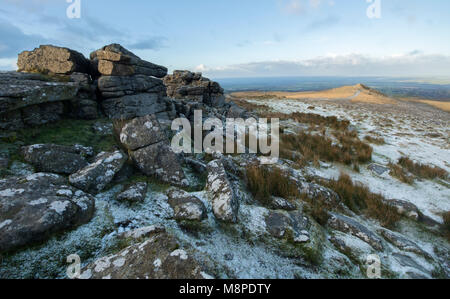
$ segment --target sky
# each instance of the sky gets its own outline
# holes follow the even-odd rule
[[[170,71],[181,69],[200,71],[211,78],[242,77],[318,76],[373,76],[450,77],[450,1],[445,0],[208,0],[17,0],[0,0],[0,70],[16,69],[17,54],[24,50],[31,50],[42,44],[51,44],[71,48],[89,56],[90,52],[110,43],[119,43],[144,59],[168,67]],[[67,8],[71,5],[70,1],[80,1],[80,18],[68,19]],[[367,9],[378,3],[380,9]]]

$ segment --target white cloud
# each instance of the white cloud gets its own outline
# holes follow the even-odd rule
[[[17,69],[16,58],[0,58],[0,70],[15,70]]]
[[[417,51],[413,51],[407,54],[394,55],[379,57],[359,54],[337,55],[332,54],[305,60],[279,60],[255,62],[225,66],[214,68],[204,68],[202,71],[211,77],[259,77],[282,76],[450,76],[450,56],[440,55],[431,55],[421,54]]]

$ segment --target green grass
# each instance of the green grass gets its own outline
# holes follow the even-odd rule
[[[52,143],[54,144],[71,146],[77,144],[85,146],[92,146],[96,153],[103,151],[111,151],[115,149],[116,143],[112,135],[106,136],[101,136],[92,129],[92,125],[99,120],[83,120],[67,119],[51,124],[44,125],[39,127],[23,129],[17,132],[17,140],[22,142],[26,145],[39,144],[45,144]]]

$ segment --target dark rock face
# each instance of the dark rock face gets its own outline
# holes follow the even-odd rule
[[[104,111],[109,118],[114,119],[131,119],[151,114],[154,114],[166,111],[167,109],[165,100],[157,94],[153,93],[139,93],[141,94],[129,95],[118,98],[113,98],[102,101],[102,106]]]
[[[31,51],[25,51],[19,54],[18,60],[17,64],[20,72],[48,73],[69,75],[75,72],[86,73],[90,73],[90,62],[81,53],[65,48],[58,47],[50,45],[44,45]]]
[[[238,220],[239,200],[236,196],[231,183],[228,178],[222,162],[219,160],[214,160],[207,165],[207,169],[208,175],[206,189],[209,193],[209,195],[214,214],[217,219],[224,222],[236,223]]]
[[[90,57],[96,66],[99,73],[106,76],[127,76],[138,75],[153,76],[159,78],[164,77],[167,73],[167,68],[142,60],[137,56],[120,45],[118,44],[111,44],[91,53]]]
[[[225,104],[224,91],[217,82],[210,81],[209,79],[202,77],[202,73],[194,73],[187,71],[174,71],[173,75],[169,75],[164,78],[164,82],[167,87],[167,92],[168,96],[179,99],[193,100],[214,107],[220,107]]]
[[[331,214],[331,217],[328,223],[329,226],[334,229],[345,233],[349,233],[352,235],[357,237],[370,245],[375,249],[381,251],[383,250],[382,242],[380,238],[366,227],[354,220],[345,216],[336,214]]]
[[[29,126],[41,125],[59,120],[65,115],[65,106],[71,106],[73,116],[83,118],[93,118],[97,117],[97,104],[95,100],[95,95],[89,82],[80,79],[80,77],[87,79],[89,75],[83,74],[73,74],[69,76],[46,76],[38,74],[34,74],[10,72],[0,72],[0,129],[9,130],[13,130]],[[87,92],[88,88],[91,92]]]
[[[145,182],[139,182],[128,186],[124,191],[120,193],[116,196],[116,200],[120,201],[137,202],[142,202],[145,198],[145,197],[147,190],[148,184]]]
[[[86,192],[95,194],[102,191],[113,179],[116,173],[120,171],[128,157],[120,151],[115,151],[117,152],[109,153],[103,152],[96,156],[95,161],[84,168],[73,174],[69,178],[70,184]]]
[[[167,193],[169,199],[168,202],[174,211],[174,219],[179,220],[201,221],[207,217],[206,209],[202,201],[196,197],[191,195],[184,191],[179,189],[170,189]]]
[[[156,93],[162,96],[166,96],[166,89],[162,80],[148,76],[142,75],[134,75],[132,76],[103,76],[98,79],[98,88],[103,98],[113,98],[122,97],[128,95],[132,95],[138,93]]]
[[[88,222],[94,213],[95,201],[90,195],[67,185],[67,179],[54,174],[37,173],[24,177],[13,177],[0,181],[0,252],[5,252],[17,249],[21,247],[45,240],[54,234]]]
[[[23,146],[22,151],[25,161],[33,165],[39,172],[48,172],[62,174],[71,174],[88,165],[88,163],[85,158],[93,155],[93,149],[91,148],[80,146],[65,146],[50,144],[38,144],[30,146],[24,147]]]
[[[154,230],[146,234],[147,237],[145,241],[131,246],[114,255],[108,256],[100,259],[83,269],[80,279],[200,279],[208,277],[199,261],[194,258],[192,253],[187,250],[179,248],[179,243],[175,238],[164,231]]]

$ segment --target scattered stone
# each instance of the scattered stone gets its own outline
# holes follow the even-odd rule
[[[208,175],[206,189],[209,193],[209,195],[215,217],[221,221],[234,223],[238,222],[239,199],[236,197],[231,184],[228,179],[226,172],[222,163],[220,160],[214,160],[207,165],[207,169]]]
[[[381,176],[382,175],[390,171],[390,169],[389,168],[378,164],[373,163],[368,166],[368,169],[372,171],[376,174]]]
[[[48,239],[52,234],[60,232],[88,222],[92,218],[95,208],[95,201],[90,195],[67,185],[67,180],[63,177],[53,174],[37,173],[22,177],[12,177],[0,181],[0,227],[1,231],[0,238],[0,252],[5,252],[15,250],[21,247]]]
[[[381,251],[383,250],[383,247],[381,239],[363,225],[352,219],[345,216],[332,213],[328,223],[329,226],[334,229],[345,233],[349,233],[359,238],[365,242],[369,244],[375,249]]]
[[[129,186],[122,192],[117,195],[116,198],[119,201],[137,202],[141,202],[144,201],[146,195],[148,184],[145,182],[139,182]]]
[[[178,187],[185,187],[189,186],[189,182],[186,177],[177,156],[173,151],[170,145],[165,142],[159,142],[161,143],[154,144],[138,150],[131,153],[131,156],[137,168],[147,176],[155,176],[163,182],[172,184]]]
[[[268,208],[276,210],[280,210],[293,211],[297,209],[296,205],[283,198],[277,197],[272,196],[268,205]]]
[[[128,150],[133,151],[167,140],[167,138],[164,133],[159,124],[158,121],[154,115],[147,115],[147,116],[136,118],[126,124],[122,129],[120,135],[120,141]]]
[[[207,217],[206,209],[202,201],[196,197],[191,195],[183,190],[172,188],[167,192],[168,198],[168,202],[174,211],[174,219],[178,220],[201,221]]]
[[[97,155],[93,163],[73,174],[69,178],[70,183],[74,186],[86,192],[95,194],[103,190],[113,179],[116,173],[120,170],[127,159],[126,155],[120,151],[117,151],[112,153],[103,152]]]
[[[85,157],[89,157],[93,155],[93,149],[89,147],[84,147],[79,145],[73,146],[66,146],[50,144],[34,144],[36,145],[27,146],[22,148],[23,157],[25,161],[31,164],[40,172],[48,172],[62,174],[70,174],[74,173],[88,165],[88,163]]]
[[[106,123],[96,122],[92,127],[95,133],[100,135],[101,136],[107,136],[112,135],[113,131],[113,124],[110,122]]]
[[[164,227],[152,225],[147,227],[140,228],[120,234],[118,237],[120,239],[132,239],[136,241],[142,241],[142,240],[150,237],[153,235],[161,233],[166,231]]]
[[[63,74],[67,75],[75,72],[84,73],[90,73],[90,63],[81,53],[65,48],[49,45],[43,45],[31,51],[25,51],[19,54],[17,63],[19,72],[41,73],[46,74],[50,73],[55,74]]]
[[[202,279],[205,270],[201,264],[194,258],[193,254],[189,253],[185,250],[180,248],[179,244],[176,239],[165,232],[162,232],[154,234],[144,242],[128,247],[117,254],[101,258],[88,266],[82,270],[81,279],[100,279],[104,278],[115,279]]]
[[[400,200],[386,200],[385,202],[389,205],[390,205],[396,208],[398,213],[416,221],[419,220],[420,214],[418,207],[411,203],[406,201]]]
[[[295,243],[308,243],[310,240],[310,235],[308,231],[310,225],[309,223],[309,219],[302,214],[301,212],[297,211],[288,213],[284,212],[274,211],[270,211],[268,215],[266,216],[265,221],[266,228],[270,235],[276,238],[281,239],[289,239]]]

